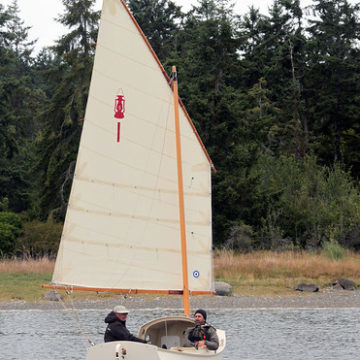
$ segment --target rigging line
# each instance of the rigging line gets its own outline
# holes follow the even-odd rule
[[[70,300],[72,308],[73,309],[77,319],[80,325],[81,322],[79,314],[77,308],[76,308],[74,303],[72,297],[71,298],[72,291],[66,290],[66,295],[67,293],[68,297]]]
[[[165,329],[166,339],[168,335],[167,323],[167,320],[165,318]]]
[[[89,343],[92,346],[96,345],[95,344],[90,338],[88,334],[85,332],[81,326],[79,321],[70,314],[69,315],[69,311],[71,311],[71,309],[67,308],[66,304],[64,300],[57,291],[56,294],[56,296],[59,301],[62,305],[65,311],[65,312],[78,328],[80,331],[80,332],[85,338]],[[69,297],[68,291],[66,291],[66,292]]]
[[[168,123],[170,114],[171,102],[168,102],[168,109],[167,114],[164,131],[163,141],[162,145],[161,154],[160,160],[156,175],[156,182],[155,187],[159,188],[158,187],[160,177],[160,173],[163,161],[163,156],[165,156],[165,150],[166,134],[167,134],[169,130],[168,127]],[[153,197],[151,205],[151,209],[153,208],[155,199]],[[157,192],[157,199],[159,196],[159,192]]]

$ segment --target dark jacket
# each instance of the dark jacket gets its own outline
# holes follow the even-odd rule
[[[121,340],[128,341],[134,341],[139,342],[146,343],[146,341],[136,337],[136,336],[132,335],[126,327],[126,322],[120,321],[117,317],[113,311],[107,315],[104,322],[108,324],[105,332],[104,339],[105,342],[117,341]]]
[[[190,347],[195,346],[195,342],[202,340],[204,340],[206,345],[209,350],[217,350],[219,346],[219,340],[215,328],[210,325],[206,323],[201,326],[201,331],[198,331],[199,327],[197,326],[187,329],[184,334],[184,342],[183,347]]]

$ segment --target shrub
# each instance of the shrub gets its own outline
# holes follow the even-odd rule
[[[250,252],[253,248],[253,232],[252,227],[244,224],[238,224],[240,225],[235,225],[231,227],[229,236],[225,243],[225,250],[233,250],[241,252]]]
[[[0,211],[8,211],[9,203],[9,201],[7,197],[3,197],[0,201]]]
[[[345,255],[345,251],[337,241],[331,240],[333,241],[325,241],[322,246],[322,249],[325,255],[330,259],[337,260],[342,259]]]
[[[324,241],[334,240],[346,247],[356,246],[353,239],[360,225],[360,194],[353,184],[349,174],[336,164],[333,168],[318,165],[315,157],[306,157],[302,159],[297,159],[293,156],[282,156],[278,158],[265,154],[259,160],[253,171],[257,182],[257,197],[262,201],[257,205],[261,210],[262,214],[256,230],[263,240],[263,248],[273,243],[274,228],[283,239],[290,239],[295,247],[306,248],[319,248]]]
[[[40,258],[46,256],[50,258],[56,257],[60,240],[63,225],[58,223],[47,223],[36,221],[32,221],[24,224],[23,235],[16,240],[15,251],[17,256],[28,256],[34,258]]]
[[[20,229],[22,226],[22,221],[20,217],[20,216],[15,213],[11,212],[0,212],[0,223],[6,223],[15,226],[15,227]]]
[[[15,248],[15,240],[19,235],[21,231],[22,226],[22,222],[20,216],[14,213],[10,212],[0,212],[0,256],[7,256],[12,255]]]

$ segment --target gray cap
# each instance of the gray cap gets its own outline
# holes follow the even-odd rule
[[[118,305],[114,307],[113,311],[114,313],[123,314],[128,314],[129,312],[127,308],[125,306],[121,305]]]

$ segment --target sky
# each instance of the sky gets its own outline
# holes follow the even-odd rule
[[[63,13],[63,6],[61,0],[18,0],[18,6],[20,10],[20,16],[24,21],[26,26],[31,26],[29,33],[29,40],[33,40],[37,39],[37,43],[34,51],[37,52],[43,47],[53,45],[54,41],[68,31],[65,28],[54,20],[58,15]],[[273,0],[234,0],[235,4],[234,12],[240,15],[246,13],[250,5],[252,5],[260,9],[262,13],[266,13],[268,8],[273,2]],[[189,10],[192,5],[197,5],[197,0],[172,0],[180,6],[182,6],[184,11]],[[102,5],[102,0],[96,0],[95,10],[100,10]],[[13,2],[13,0],[0,0],[1,4],[7,6]],[[312,0],[301,0],[302,7],[310,4]]]

